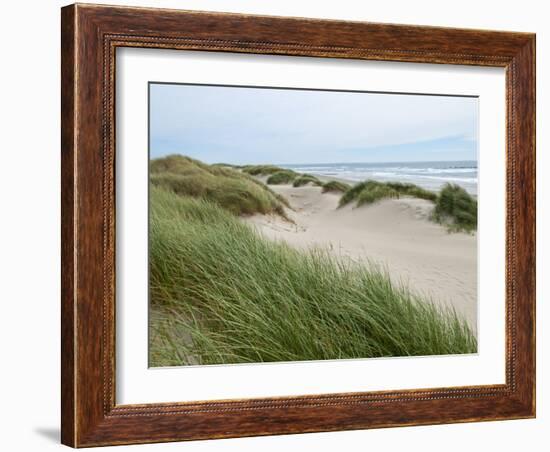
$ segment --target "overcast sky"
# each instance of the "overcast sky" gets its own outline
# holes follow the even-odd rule
[[[312,163],[435,161],[444,160],[475,160],[477,149],[478,98],[295,90],[158,84],[150,84],[150,146],[151,158],[177,153],[187,155],[209,163],[220,162],[240,164],[275,163],[283,164]]]

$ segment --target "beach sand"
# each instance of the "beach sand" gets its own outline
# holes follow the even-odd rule
[[[361,262],[370,261],[383,265],[394,282],[407,284],[415,293],[431,298],[434,302],[451,306],[466,319],[473,330],[477,331],[477,235],[462,233],[448,233],[446,228],[429,220],[430,212],[434,205],[428,201],[415,198],[390,199],[357,208],[350,205],[337,209],[340,194],[322,193],[320,187],[308,186],[295,188],[289,185],[271,185],[271,189],[287,198],[293,210],[288,209],[288,215],[295,224],[273,215],[254,215],[243,220],[255,227],[266,237],[273,240],[283,240],[295,248],[306,249],[317,246],[329,248],[335,257]]]

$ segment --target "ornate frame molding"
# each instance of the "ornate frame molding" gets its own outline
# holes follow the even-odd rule
[[[62,8],[62,434],[62,442],[73,447],[259,435],[534,417],[535,410],[535,37],[531,34],[241,15],[85,5],[77,4]],[[120,406],[115,404],[115,117],[114,99],[116,54],[117,47],[140,47],[273,54],[506,67],[507,140],[506,271],[506,384],[500,385],[237,400]]]

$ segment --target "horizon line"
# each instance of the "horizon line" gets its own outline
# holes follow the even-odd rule
[[[274,161],[254,163],[232,163],[228,161],[215,161],[210,163],[204,160],[180,152],[166,153],[166,154],[153,157],[151,156],[151,152],[149,149],[149,160],[164,158],[174,155],[191,158],[209,164],[219,164],[242,165],[277,165],[281,166],[285,165],[289,166],[308,165],[329,165],[364,164],[404,163],[432,163],[455,162],[475,162],[477,167],[478,159],[456,159],[434,160],[400,160],[378,161],[352,161],[346,162],[342,161],[320,162],[283,163]]]
[[[339,162],[324,162],[316,163],[312,162],[294,163],[272,163],[278,165],[309,165],[313,164],[320,165],[325,165],[348,164],[368,164],[391,163],[430,163],[453,162],[476,162],[477,165],[477,159],[453,159],[451,160],[415,160],[409,161],[405,160],[385,161],[361,161]]]

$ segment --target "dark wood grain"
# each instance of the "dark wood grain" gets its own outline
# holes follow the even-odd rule
[[[62,9],[62,443],[75,447],[321,431],[534,417],[535,413],[535,39],[533,34],[350,22],[86,5],[72,5]],[[221,401],[120,406],[115,404],[115,274],[114,73],[116,48],[124,46],[414,62],[506,67],[507,137],[506,314],[506,384],[502,385]]]
[[[75,370],[75,360],[74,347],[76,336],[74,317],[75,313],[74,303],[76,299],[74,295],[74,252],[76,244],[74,238],[75,215],[74,200],[74,185],[75,131],[75,108],[74,104],[75,96],[74,86],[75,78],[75,62],[74,53],[75,47],[74,8],[63,8],[62,13],[61,43],[62,41],[61,60],[62,83],[61,88],[62,95],[61,102],[62,120],[61,141],[61,192],[61,225],[62,229],[61,252],[62,261],[61,284],[61,300],[62,304],[61,317],[61,388],[62,392],[61,407],[63,418],[61,432],[61,439],[64,444],[75,444],[75,401],[77,389],[74,384]]]

